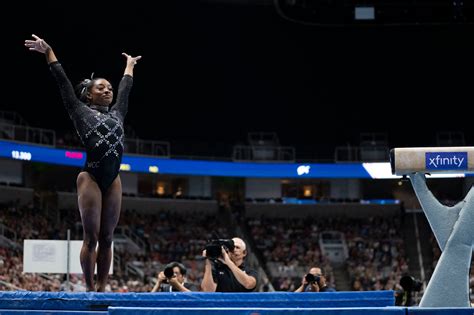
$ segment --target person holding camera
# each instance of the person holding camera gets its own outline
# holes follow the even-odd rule
[[[151,292],[185,292],[198,291],[194,284],[188,283],[185,278],[187,270],[185,266],[178,262],[172,262],[165,266],[164,270],[159,273],[157,281]]]
[[[203,252],[203,256],[207,258],[205,264],[204,274],[201,286],[202,291],[207,292],[251,292],[255,290],[257,286],[257,271],[247,268],[243,262],[247,254],[245,242],[241,239],[236,237],[230,240],[215,240],[208,244]]]
[[[333,292],[337,291],[333,288],[328,286],[326,280],[325,276],[324,276],[321,268],[317,267],[314,267],[309,270],[309,272],[303,277],[301,285],[295,292]]]

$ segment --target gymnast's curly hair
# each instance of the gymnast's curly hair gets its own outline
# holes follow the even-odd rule
[[[94,86],[95,81],[102,79],[103,78],[93,78],[94,74],[93,72],[90,79],[84,79],[76,85],[75,90],[76,95],[79,99],[81,101],[85,103],[88,103],[87,94],[90,90],[92,86]]]

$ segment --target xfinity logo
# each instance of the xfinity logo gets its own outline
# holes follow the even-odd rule
[[[305,174],[309,174],[310,170],[310,166],[308,165],[302,165],[297,168],[297,174],[300,176]]]
[[[426,152],[425,157],[426,169],[431,170],[467,170],[467,152]]]

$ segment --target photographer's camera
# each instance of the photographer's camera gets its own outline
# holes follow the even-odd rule
[[[212,260],[216,260],[220,257],[222,256],[222,248],[227,251],[232,253],[235,247],[234,242],[232,239],[213,239],[208,242],[205,248],[207,258],[211,259]]]
[[[167,279],[169,279],[173,277],[174,277],[174,266],[175,268],[174,264],[169,264],[167,265],[166,265],[164,270],[164,274]]]
[[[320,278],[321,277],[313,274],[309,273],[307,275],[306,273],[305,280],[309,283],[318,283],[319,285]]]
[[[414,278],[413,276],[406,275],[400,278],[400,284],[405,291],[410,292],[418,292],[422,290],[423,284],[420,280]]]

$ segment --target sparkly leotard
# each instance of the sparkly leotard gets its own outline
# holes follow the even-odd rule
[[[116,102],[111,108],[103,106],[93,105],[89,106],[76,97],[73,87],[64,70],[59,62],[50,63],[50,68],[55,78],[60,89],[62,100],[73,122],[77,132],[86,149],[87,159],[83,170],[91,174],[97,183],[102,192],[105,193],[119,173],[123,151],[123,140],[124,136],[123,123],[128,107],[128,98],[133,82],[132,76],[128,75],[124,75],[119,85]]]

